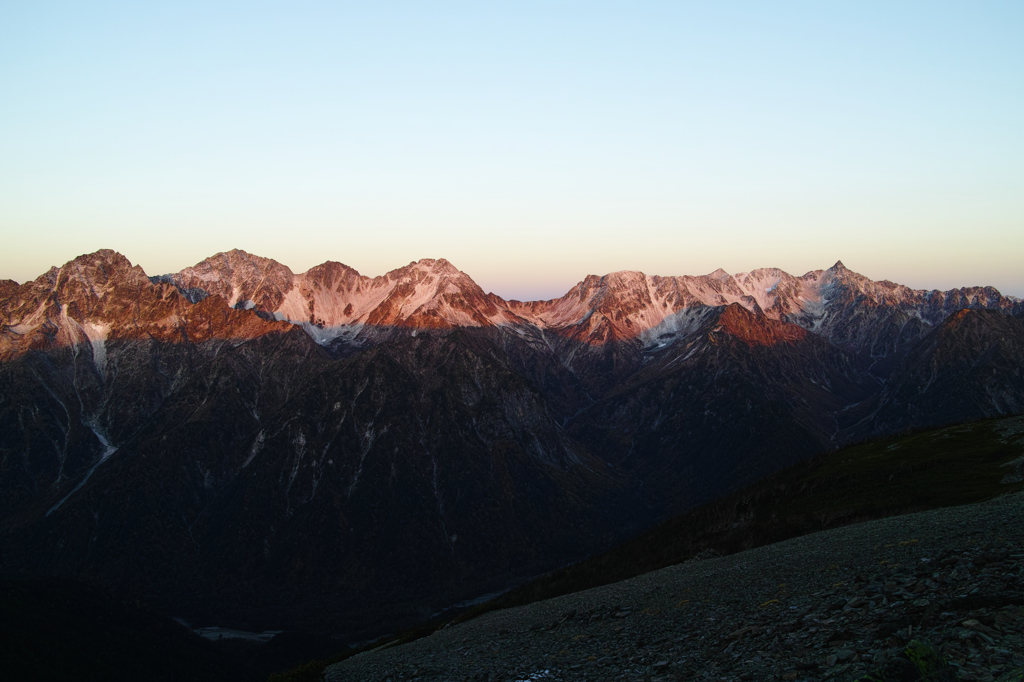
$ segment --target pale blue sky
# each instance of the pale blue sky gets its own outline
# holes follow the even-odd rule
[[[0,4],[0,277],[24,281],[89,250],[114,247],[151,274],[175,271],[215,253],[236,247],[279,260],[298,272],[330,258],[373,276],[423,257],[447,257],[484,287],[508,298],[558,297],[586,274],[631,269],[665,275],[778,266],[797,275],[841,260],[866,275],[928,289],[985,284],[1024,297],[1024,2],[290,2],[40,2]]]

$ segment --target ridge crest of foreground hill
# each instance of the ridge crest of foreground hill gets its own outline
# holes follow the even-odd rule
[[[961,670],[1002,680],[1018,679],[1024,665],[1017,656],[1024,646],[1024,581],[1021,576],[1024,541],[1024,493],[1014,493],[986,502],[882,519],[825,531],[723,557],[679,564],[617,583],[516,608],[492,612],[406,644],[370,650],[326,669],[328,682],[374,682],[409,675],[421,680],[540,679],[560,680],[669,679],[783,679],[851,679],[890,664],[912,638],[930,642]]]

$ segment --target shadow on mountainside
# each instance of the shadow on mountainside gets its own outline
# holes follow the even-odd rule
[[[608,552],[555,571],[471,609],[449,621],[431,623],[366,647],[393,646],[424,637],[451,624],[466,622],[492,611],[512,608],[616,582],[685,561],[731,554],[814,532],[880,518],[983,501],[1007,493],[1024,489],[1024,415],[946,427],[863,443],[812,458],[718,500],[679,515]],[[297,682],[319,679],[320,671],[357,653],[354,649],[272,678],[276,682]]]

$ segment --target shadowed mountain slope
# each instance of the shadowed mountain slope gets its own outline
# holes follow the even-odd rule
[[[126,342],[110,343],[108,381],[100,386],[96,372],[84,372],[67,349],[31,354],[0,366],[3,400],[4,561],[8,569],[30,570],[104,585],[125,597],[142,599],[165,613],[246,624],[322,628],[343,617],[352,631],[421,618],[438,608],[492,590],[608,544],[653,518],[627,479],[609,476],[603,463],[564,435],[535,389],[511,369],[502,351],[489,339],[459,331],[437,338],[425,334],[373,348],[346,361],[331,361],[300,329],[238,343],[175,344]],[[145,401],[119,399],[120,394],[150,397]],[[31,427],[25,417],[39,413]]]
[[[469,616],[490,610],[521,605],[620,581],[694,558],[730,554],[825,529],[923,510],[978,502],[1024,489],[1024,417],[1016,416],[947,427],[866,442],[807,459],[710,503],[682,513],[611,550],[541,577],[471,611]]]
[[[933,427],[958,419],[973,419],[1024,412],[1024,321],[989,310],[961,310],[950,316],[913,348],[897,367],[879,396],[871,419],[867,422],[870,434],[875,435],[911,428]]]
[[[987,288],[924,292],[866,279],[840,264],[796,278],[776,269],[695,277],[656,277],[629,271],[587,278],[560,299],[522,303],[488,294],[446,260],[423,260],[372,279],[330,261],[299,275],[277,262],[238,251],[220,254],[180,273],[152,278],[111,250],[79,257],[27,284],[0,283],[0,573],[60,576],[92,584],[175,616],[246,629],[299,628],[361,636],[417,622],[432,613],[599,551],[682,509],[712,500],[788,465],[869,435],[1006,413],[1024,406],[1022,302]]]
[[[54,682],[72,679],[84,682],[128,682],[143,679],[165,682],[175,682],[186,679],[198,682],[248,682],[254,678],[242,675],[236,662],[222,655],[213,645],[174,621],[111,599],[99,591],[80,584],[57,580],[0,581],[0,635],[4,644],[0,649],[0,666],[6,679],[36,682]]]

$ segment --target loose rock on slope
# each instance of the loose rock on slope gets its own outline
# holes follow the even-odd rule
[[[1024,581],[1020,578],[1024,556],[1024,494],[1013,494],[984,503],[891,518],[823,532],[721,558],[684,563],[619,583],[519,608],[492,613],[403,646],[370,651],[328,668],[326,679],[333,682],[361,680],[792,680],[853,679],[882,666],[913,640],[926,639],[940,651],[961,680],[1010,680],[1024,665]]]

